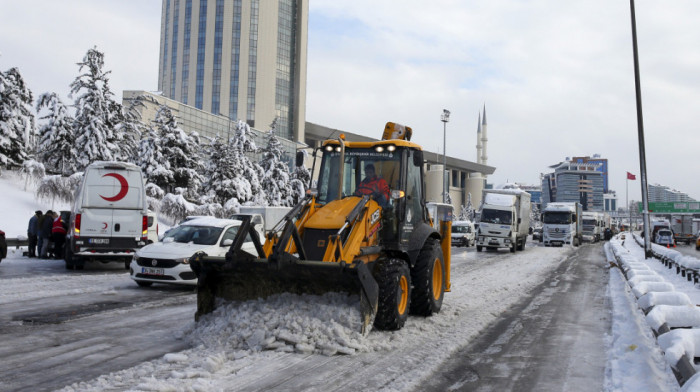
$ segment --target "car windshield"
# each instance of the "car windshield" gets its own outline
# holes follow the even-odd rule
[[[557,212],[551,211],[543,213],[543,222],[547,224],[567,224],[571,223],[571,212]]]
[[[502,210],[487,209],[483,209],[481,213],[481,223],[508,224],[512,224],[512,214],[510,211]]]
[[[173,242],[184,243],[191,243],[205,245],[212,245],[216,243],[223,229],[218,227],[185,225],[176,227],[166,233],[163,239],[164,243],[166,239],[171,238]]]
[[[469,226],[456,225],[458,226],[452,226],[452,232],[455,233],[470,233]]]

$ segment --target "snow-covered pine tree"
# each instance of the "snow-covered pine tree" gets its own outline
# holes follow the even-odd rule
[[[37,159],[44,164],[50,172],[59,173],[66,176],[77,171],[76,152],[74,146],[73,119],[70,115],[66,106],[61,100],[56,93],[44,93],[37,99],[37,112],[39,112],[44,108],[48,109],[48,113],[39,119],[47,121],[39,127],[39,140],[37,148]]]
[[[218,134],[211,142],[209,149],[210,160],[204,176],[208,179],[205,186],[213,202],[223,205],[233,198],[244,201],[248,200],[252,195],[250,188],[250,183],[243,177],[239,175],[236,164],[236,158],[233,152],[233,146],[219,138]]]
[[[162,104],[158,109],[154,123],[159,136],[163,155],[169,164],[169,168],[173,174],[173,183],[161,187],[170,192],[176,187],[187,188],[184,196],[190,200],[198,200],[198,193],[203,181],[202,177],[199,173],[204,170],[201,161],[199,142],[199,135],[195,132],[188,135],[179,126],[170,108]]]
[[[292,190],[290,184],[289,167],[281,160],[283,151],[281,144],[275,133],[275,123],[273,122],[271,129],[268,134],[267,144],[263,151],[262,159],[260,165],[264,171],[261,185],[266,197],[267,205],[272,206],[292,206]]]
[[[76,96],[74,103],[76,110],[74,125],[76,151],[80,152],[77,156],[78,170],[82,170],[93,161],[102,160],[115,160],[121,155],[119,145],[115,143],[120,139],[115,136],[115,130],[122,118],[121,106],[112,99],[113,95],[108,86],[108,76],[111,71],[104,71],[104,54],[93,47],[85,55],[82,62],[78,63],[80,72],[86,70],[71,83],[71,97]]]
[[[140,113],[137,109],[145,106],[143,102],[144,96],[137,96],[128,107],[123,107],[115,102],[119,106],[114,109],[120,112],[120,123],[116,125],[114,135],[115,139],[115,143],[119,148],[115,158],[120,161],[136,163],[137,159],[136,153],[139,149],[139,142],[142,134],[148,131],[146,124],[143,123]]]
[[[155,129],[150,129],[142,134],[142,138],[139,143],[136,164],[140,166],[145,177],[147,183],[155,184],[159,188],[166,188],[174,184],[174,173],[170,169],[170,165],[163,152],[163,148],[161,144],[160,139]]]
[[[295,168],[291,174],[291,178],[290,182],[292,201],[292,205],[298,204],[305,196],[306,189],[310,186],[311,176],[311,172],[305,167],[304,161],[307,156],[306,150],[302,150],[303,152],[304,160],[302,160],[301,165],[295,167]]]
[[[250,186],[250,193],[243,199],[237,198],[241,204],[245,203],[262,206],[267,205],[266,197],[261,185],[261,180],[264,176],[264,171],[261,166],[254,162],[246,155],[257,151],[257,147],[252,139],[250,135],[250,128],[248,124],[239,120],[236,125],[235,136],[231,141],[232,153],[232,158],[234,162],[234,166],[239,170],[236,172],[241,174],[236,176],[239,179],[244,178]],[[243,190],[245,184],[240,184]]]
[[[29,153],[33,148],[36,133],[34,116],[31,110],[32,106],[32,94],[17,68],[11,68],[6,73],[0,72],[0,166],[15,165],[21,165],[28,157]]]

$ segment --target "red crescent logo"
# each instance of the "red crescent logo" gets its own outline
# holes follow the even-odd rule
[[[103,222],[103,226],[104,224],[103,229],[103,230],[107,228],[108,226],[109,225],[105,222]]]
[[[113,177],[119,181],[120,187],[120,191],[115,195],[111,197],[107,197],[100,195],[104,200],[111,202],[115,202],[120,200],[124,198],[128,192],[129,187],[127,181],[122,175],[115,173],[110,173],[103,175],[104,178],[108,176]]]

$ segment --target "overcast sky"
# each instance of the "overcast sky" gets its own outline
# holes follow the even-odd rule
[[[498,185],[507,181],[538,185],[540,174],[567,157],[598,154],[609,159],[611,189],[616,190],[621,204],[625,202],[626,171],[637,175],[637,181],[629,181],[629,198],[640,200],[640,166],[629,1],[597,0],[582,2],[552,0],[432,1],[404,0],[310,0],[307,99],[307,121],[378,138],[388,120],[412,126],[415,140],[429,150],[442,152],[443,136],[442,109],[452,112],[447,128],[447,154],[476,162],[476,134],[479,111],[486,105],[488,125],[488,164],[497,169],[488,181]],[[124,89],[157,90],[159,36],[162,1],[29,0],[25,1],[0,0],[0,70],[18,67],[36,97],[43,92],[56,91],[68,102],[69,85],[79,73],[76,64],[93,45],[105,54],[106,69],[111,70],[111,87],[119,99]],[[653,1],[636,0],[636,6],[648,182],[667,185],[700,200],[700,137],[698,133],[700,114],[700,2],[689,0]]]

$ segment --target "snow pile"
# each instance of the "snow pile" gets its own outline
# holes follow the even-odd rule
[[[287,293],[256,300],[221,303],[214,312],[200,319],[190,337],[193,346],[202,345],[207,348],[218,348],[227,352],[242,350],[260,351],[265,350],[273,350],[286,352],[315,353],[327,355],[344,354],[353,354],[357,351],[371,351],[360,332],[361,320],[359,309],[359,296],[339,293],[328,293],[322,296],[285,294]]]
[[[658,342],[660,346],[665,353],[667,360],[671,363],[675,364],[686,354],[689,358],[694,358],[696,354],[700,354],[700,329],[675,329],[658,337]]]
[[[641,308],[646,311],[651,308],[658,305],[667,305],[684,306],[693,305],[688,295],[684,293],[673,291],[675,292],[650,292],[639,298],[638,303]]]

